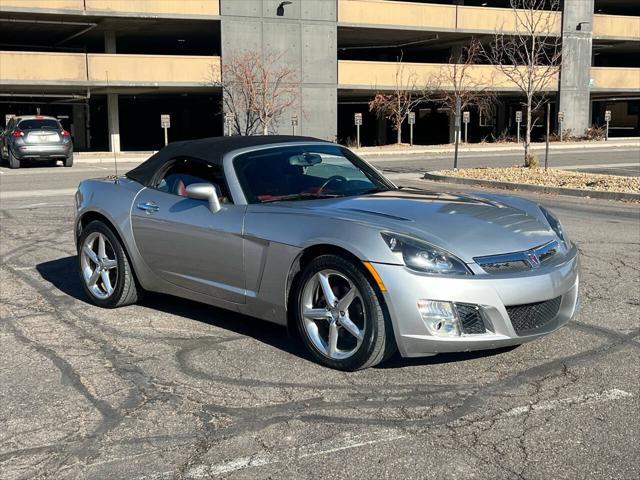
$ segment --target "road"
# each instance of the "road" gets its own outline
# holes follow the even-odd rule
[[[318,367],[281,327],[177,298],[150,295],[138,305],[105,311],[87,303],[76,275],[72,228],[74,188],[80,178],[111,173],[108,167],[79,165],[73,168],[34,168],[0,173],[0,479],[114,479],[229,478],[570,479],[640,479],[640,386],[640,206],[588,199],[526,195],[555,210],[581,251],[583,263],[581,312],[567,327],[541,340],[512,349],[411,359],[394,358],[378,367],[352,374]],[[447,186],[420,181],[417,174],[396,176],[398,183],[444,190]],[[412,168],[392,159],[389,164]],[[626,157],[611,162],[629,163]]]

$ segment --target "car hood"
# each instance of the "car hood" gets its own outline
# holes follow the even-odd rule
[[[284,203],[279,205],[303,209],[310,213],[369,224],[374,228],[408,235],[425,240],[449,251],[467,262],[473,262],[473,257],[529,250],[557,238],[543,219],[535,204],[521,199],[513,199],[520,207],[507,203],[508,197],[497,199],[483,198],[479,196],[406,190],[398,190],[367,195],[326,200]]]

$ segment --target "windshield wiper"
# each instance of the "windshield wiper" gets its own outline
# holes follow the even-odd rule
[[[342,195],[332,194],[327,194],[305,193],[301,193],[297,194],[285,195],[269,199],[261,200],[260,203],[270,203],[282,201],[286,201],[305,200],[311,199],[334,198],[339,197]]]
[[[382,192],[385,191],[389,191],[379,187],[375,187],[370,189],[362,191],[363,192],[358,192],[357,195],[364,195]]]

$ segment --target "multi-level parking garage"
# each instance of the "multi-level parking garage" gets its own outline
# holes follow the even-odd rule
[[[77,150],[146,150],[160,147],[164,143],[159,114],[171,114],[170,141],[221,134],[220,91],[213,85],[226,56],[239,49],[275,50],[284,52],[284,61],[298,71],[302,101],[294,113],[300,117],[299,133],[346,141],[354,134],[353,113],[364,113],[363,140],[365,144],[383,143],[392,138],[389,124],[368,113],[367,102],[376,91],[391,87],[398,57],[402,54],[405,64],[424,79],[435,74],[453,53],[474,38],[487,42],[500,27],[508,31],[512,16],[508,0],[441,0],[404,2],[388,0],[294,0],[284,6],[277,0],[0,0],[0,125],[8,114],[40,113],[57,115],[73,134]],[[612,135],[639,135],[640,81],[640,18],[635,0],[564,0],[562,11],[554,14],[555,31],[571,54],[564,56],[560,76],[549,89],[555,111],[563,110],[568,127],[578,133],[593,123],[602,123],[604,110],[613,111]],[[513,128],[514,111],[521,108],[519,95],[509,83],[485,80],[499,98],[491,116],[472,112],[468,138],[477,142]],[[451,114],[436,103],[427,103],[418,107],[415,140],[420,143],[449,142]],[[490,78],[491,65],[476,65],[471,73],[481,80]],[[287,134],[292,127],[284,120],[278,128]]]

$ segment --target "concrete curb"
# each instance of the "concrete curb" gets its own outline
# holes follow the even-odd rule
[[[563,195],[586,198],[590,198],[620,201],[640,202],[640,194],[633,193],[596,191],[558,187],[550,187],[526,184],[488,180],[475,179],[438,175],[431,173],[424,173],[423,179],[427,180],[473,186],[487,187],[511,190],[520,190],[535,193]]]
[[[396,149],[351,149],[357,154],[363,157],[386,156],[391,155],[395,156],[429,154],[442,154],[453,153],[454,149],[453,145],[443,145],[435,147]],[[609,148],[640,149],[640,141],[636,141],[616,142],[612,141],[607,142],[601,141],[596,142],[579,142],[567,144],[556,142],[550,144],[550,151],[567,150],[598,149]],[[523,152],[523,147],[520,145],[514,145],[509,144],[501,146],[496,145],[488,146],[460,146],[459,153],[475,153],[516,152]],[[531,145],[533,150],[545,149],[545,145],[536,143]]]

